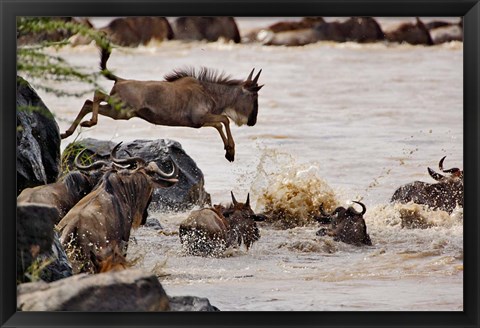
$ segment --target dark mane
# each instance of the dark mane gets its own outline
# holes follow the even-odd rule
[[[172,82],[185,77],[192,77],[200,81],[228,85],[233,86],[237,86],[243,83],[243,81],[235,79],[232,79],[230,75],[228,75],[224,72],[219,72],[216,70],[204,67],[197,71],[192,67],[187,67],[189,68],[178,69],[169,74],[164,77],[167,82]]]
[[[92,188],[89,183],[88,179],[83,173],[76,171],[72,171],[63,178],[63,182],[64,182],[68,190],[76,191],[79,194],[84,193],[82,194],[86,194],[90,192]]]

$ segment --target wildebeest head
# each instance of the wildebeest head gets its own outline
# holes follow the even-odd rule
[[[431,177],[437,181],[442,182],[461,180],[463,181],[463,171],[458,168],[453,168],[445,170],[443,167],[443,163],[446,156],[444,156],[439,162],[439,167],[440,171],[450,174],[447,176],[445,176],[436,172],[430,168],[429,167],[427,168],[429,173]]]
[[[233,242],[239,245],[243,242],[248,250],[255,240],[256,242],[260,237],[259,231],[256,222],[265,220],[265,216],[256,213],[251,209],[249,201],[249,193],[245,202],[245,203],[238,202],[235,198],[233,192],[231,192],[232,204],[225,208],[217,205],[217,207],[230,224],[231,230],[232,230],[231,235]]]
[[[147,163],[143,158],[130,156],[129,158],[120,159],[116,157],[116,153],[123,142],[120,142],[112,149],[111,154],[111,158],[114,164],[115,165],[124,168],[132,169],[135,171],[145,172],[144,173],[149,176],[155,187],[165,188],[173,185],[178,182],[178,167],[175,162],[171,160],[172,169],[170,173],[167,173],[160,169],[156,162],[152,161]],[[127,154],[129,154],[127,150]]]
[[[430,168],[428,168],[429,175],[438,183],[429,183],[418,181],[401,186],[395,191],[390,202],[406,203],[411,202],[418,204],[426,205],[430,208],[436,210],[443,210],[451,213],[458,205],[463,207],[464,199],[463,171],[458,168],[453,168],[445,170],[443,167],[443,162],[446,156],[439,161],[439,167],[440,171],[448,175],[444,175],[436,172]]]
[[[358,204],[363,207],[361,212],[356,211],[352,206],[345,208],[341,206],[336,208],[332,213],[326,213],[324,210],[322,205],[320,205],[320,211],[321,215],[314,218],[320,223],[330,225],[326,228],[322,228],[316,234],[320,236],[328,235],[334,237],[334,240],[356,245],[373,245],[367,232],[366,225],[363,215],[366,213],[366,208],[364,204],[360,202],[354,201],[353,202]]]
[[[258,91],[265,85],[258,85],[258,80],[262,70],[260,70],[252,81],[254,70],[253,68],[246,80],[243,83],[242,88],[242,92],[239,99],[237,103],[237,111],[244,114],[248,116],[247,126],[253,126],[256,124],[258,111]]]

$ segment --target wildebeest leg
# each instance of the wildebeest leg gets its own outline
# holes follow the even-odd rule
[[[208,123],[203,126],[210,126],[216,128],[220,135],[224,144],[225,149],[226,149],[228,142],[226,137],[224,133],[222,128],[222,124],[220,123]]]
[[[205,122],[204,126],[212,126],[216,128],[219,132],[222,138],[226,152],[225,156],[230,162],[234,161],[235,150],[235,146],[233,138],[230,130],[228,117],[224,115],[218,115],[210,114],[205,116]],[[217,126],[222,122],[225,127],[226,135],[226,139],[221,128]]]
[[[83,121],[80,125],[84,127],[90,127],[97,124],[98,118],[98,114],[100,102],[107,100],[109,97],[108,95],[100,91],[96,90],[94,94],[94,98],[92,108],[92,115],[91,119],[87,121]]]
[[[75,130],[78,125],[85,115],[86,115],[92,111],[92,106],[93,102],[90,100],[86,100],[82,108],[74,121],[70,127],[66,131],[66,132],[61,134],[61,139],[63,139],[69,137]]]

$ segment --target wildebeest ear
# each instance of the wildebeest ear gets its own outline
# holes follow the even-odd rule
[[[237,205],[238,203],[235,198],[232,190],[231,193],[231,194],[233,205]]]
[[[247,194],[247,198],[245,204],[245,205],[249,207],[250,206],[249,203],[249,193]]]

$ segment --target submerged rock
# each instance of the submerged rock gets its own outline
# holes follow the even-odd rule
[[[176,296],[172,297],[169,297],[170,303],[170,311],[192,311],[209,312],[213,312],[220,311],[218,308],[210,304],[209,300],[207,298],[203,298],[192,296]]]
[[[180,143],[167,139],[159,139],[155,140],[135,140],[131,142],[126,142],[122,144],[117,153],[117,157],[124,158],[131,156],[137,156],[141,157],[147,161],[155,161],[160,168],[166,172],[170,172],[171,166],[170,159],[173,160],[179,169],[178,182],[173,186],[169,188],[156,188],[152,197],[152,201],[149,208],[153,210],[172,211],[183,211],[198,206],[211,205],[211,200],[210,195],[204,190],[204,177],[202,172],[197,166],[193,159],[184,151]],[[110,151],[115,146],[114,142],[87,138],[73,144],[68,145],[63,155],[64,159],[68,166],[63,171],[73,169],[73,162],[76,152],[67,152],[68,149],[76,148],[79,150],[87,147],[87,152],[93,155],[93,161],[102,159],[105,160],[110,160]]]
[[[24,188],[55,182],[58,178],[60,166],[60,137],[59,128],[52,114],[32,87],[22,77],[17,77],[17,92],[16,96],[17,114],[17,133],[16,137],[17,145],[17,196]]]

